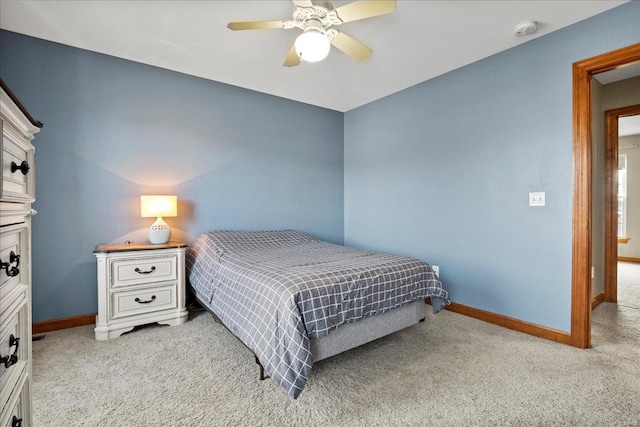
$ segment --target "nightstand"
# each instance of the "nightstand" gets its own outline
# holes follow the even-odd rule
[[[185,305],[185,260],[186,244],[173,240],[165,244],[128,244],[98,245],[94,252],[97,259],[98,297],[98,313],[96,317],[95,340],[104,340],[118,337],[123,333],[130,331],[136,326],[156,322],[161,324],[176,325],[186,322],[188,314]]]

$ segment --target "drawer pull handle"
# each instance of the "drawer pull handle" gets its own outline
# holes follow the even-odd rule
[[[22,161],[22,162],[19,167],[15,162],[11,161],[11,172],[14,173],[18,170],[20,170],[23,175],[27,175],[30,169],[30,167],[27,161]]]
[[[21,417],[20,419],[16,416],[14,415],[12,419],[11,427],[21,427],[23,419]]]
[[[14,350],[13,354],[5,356],[0,358],[0,363],[3,363],[7,369],[13,365],[18,362],[19,358],[17,354],[19,347],[19,341],[20,339],[11,334],[9,340],[9,348],[15,346],[15,350]]]
[[[5,269],[8,277],[15,277],[20,273],[18,268],[20,260],[20,255],[16,255],[12,250],[10,253],[10,258],[8,263],[0,261],[0,270]],[[14,262],[15,266],[11,267]]]
[[[139,303],[142,304],[147,304],[153,302],[156,298],[155,294],[154,296],[153,294],[150,300],[142,301],[138,298],[136,297],[134,301]]]
[[[150,270],[146,271],[142,271],[138,268],[136,267],[134,271],[140,274],[149,274],[155,271],[156,267],[154,266],[152,266]]]

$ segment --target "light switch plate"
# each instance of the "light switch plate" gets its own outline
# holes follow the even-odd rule
[[[529,206],[545,206],[545,192],[530,192],[529,195]]]

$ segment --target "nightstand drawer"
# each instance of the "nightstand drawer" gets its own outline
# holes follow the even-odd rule
[[[176,283],[170,284],[172,285],[127,292],[114,292],[112,295],[112,307],[113,311],[112,316],[113,319],[168,309],[177,308],[176,287]]]
[[[28,327],[28,306],[26,300],[22,302],[13,313],[5,313],[8,317],[2,316],[3,320],[0,332],[0,358],[2,358],[2,363],[0,363],[0,400],[4,402],[9,397],[8,395],[13,389],[26,365],[28,360],[28,348],[30,337]]]
[[[177,256],[173,254],[165,256],[145,257],[120,261],[116,260],[112,262],[112,287],[130,286],[148,283],[177,280]]]

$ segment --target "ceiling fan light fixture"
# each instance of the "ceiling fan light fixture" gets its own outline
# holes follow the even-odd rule
[[[296,52],[303,62],[317,62],[326,58],[330,50],[330,42],[325,33],[320,30],[313,27],[309,27],[296,39],[295,44]]]
[[[350,22],[388,14],[394,12],[396,8],[396,0],[357,0],[335,8],[327,1],[321,6],[309,0],[292,0],[295,7],[291,20],[267,21],[249,21],[229,22],[227,26],[232,31],[259,29],[298,29],[304,31],[297,38],[294,44],[288,51],[282,66],[289,67],[297,66],[303,62],[317,62],[326,58],[332,46],[349,56],[358,61],[364,61],[373,53],[372,49],[342,32],[331,27]]]

